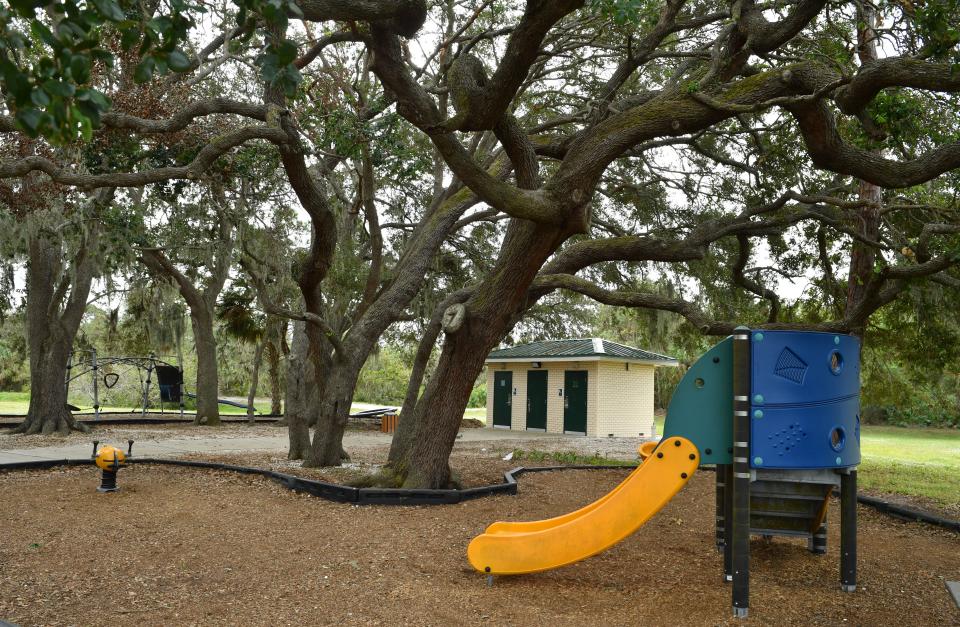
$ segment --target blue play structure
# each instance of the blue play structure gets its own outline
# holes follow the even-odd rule
[[[732,583],[734,616],[746,617],[749,604],[749,536],[806,538],[810,552],[822,555],[827,551],[827,516],[831,494],[840,489],[840,578],[843,591],[856,589],[856,468],[860,461],[860,343],[857,337],[831,333],[738,329],[699,358],[678,384],[667,411],[663,438],[688,438],[700,453],[700,465],[716,465],[716,545],[724,554],[724,579]]]
[[[853,336],[809,332],[753,331],[751,341],[751,395],[750,399],[751,435],[751,468],[826,469],[851,467],[860,463],[859,433],[859,341]]]

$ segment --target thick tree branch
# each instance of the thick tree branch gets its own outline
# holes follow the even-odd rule
[[[734,283],[754,294],[769,301],[770,305],[767,323],[777,323],[781,304],[779,296],[774,292],[746,276],[744,270],[749,259],[751,250],[750,239],[746,234],[737,233],[738,247],[738,257],[731,271]]]
[[[105,187],[137,187],[173,179],[196,179],[219,158],[234,148],[254,139],[263,139],[281,145],[287,141],[287,136],[281,129],[268,126],[247,126],[211,139],[187,165],[163,167],[137,172],[118,172],[102,174],[88,174],[67,169],[44,157],[34,156],[12,161],[0,162],[0,179],[5,178],[22,177],[32,172],[39,171],[45,173],[56,183],[90,189]]]
[[[336,353],[340,355],[347,355],[346,351],[339,337],[321,315],[307,311],[297,312],[284,307],[272,299],[263,276],[257,271],[251,261],[255,258],[245,249],[240,261],[240,265],[246,272],[257,293],[258,298],[265,313],[283,318],[305,322],[314,325],[321,331]]]
[[[841,110],[846,114],[854,115],[863,110],[880,91],[889,87],[907,87],[931,91],[950,92],[960,91],[960,74],[955,65],[931,62],[901,57],[889,57],[871,61],[862,65],[847,86],[838,90],[835,99]]]
[[[303,19],[316,22],[333,21],[357,21],[380,22],[390,25],[397,32],[407,37],[413,36],[423,23],[426,16],[426,3],[422,0],[299,0],[297,4],[303,15]]]
[[[327,47],[333,44],[351,41],[360,41],[363,39],[353,31],[347,30],[332,33],[321,38],[317,41],[302,55],[293,62],[294,66],[299,69],[302,69],[310,64]]]
[[[491,130],[507,111],[518,90],[526,78],[531,66],[541,53],[541,45],[548,31],[562,18],[583,6],[585,0],[527,0],[524,14],[512,33],[496,71],[482,87],[475,100],[468,109],[459,112],[455,118],[443,124],[443,130],[450,131],[455,130],[468,131]]]
[[[177,285],[180,293],[192,311],[199,312],[206,310],[206,301],[203,294],[193,283],[189,278],[180,271],[166,255],[162,249],[156,248],[141,248],[140,261],[155,274],[172,279]]]
[[[415,82],[405,67],[397,37],[384,29],[374,28],[374,35],[367,43],[374,52],[373,69],[387,88],[398,96],[398,112],[410,122],[428,134],[447,164],[457,177],[486,203],[514,217],[540,222],[558,224],[566,222],[566,214],[560,211],[553,199],[539,191],[521,190],[492,176],[476,161],[451,132],[437,130],[442,121],[440,113],[431,97],[420,85]]]
[[[931,150],[913,159],[900,161],[885,158],[875,152],[858,147],[843,140],[837,128],[835,118],[823,102],[809,105],[788,107],[798,122],[807,150],[816,166],[838,173],[851,175],[878,186],[890,188],[903,188],[926,182],[946,172],[960,167],[960,140]]]
[[[701,332],[708,335],[723,335],[731,333],[737,325],[733,323],[719,322],[711,318],[692,303],[683,300],[666,297],[657,294],[617,290],[606,290],[582,278],[568,274],[550,274],[539,276],[532,285],[530,289],[545,290],[563,289],[584,295],[598,302],[610,305],[654,309],[674,312],[684,317]]]
[[[266,122],[268,110],[266,106],[237,101],[226,98],[212,98],[193,102],[181,107],[175,115],[165,119],[156,119],[144,118],[115,111],[105,113],[101,119],[103,127],[112,129],[133,131],[144,134],[172,133],[183,130],[198,118],[216,114],[229,114]],[[0,116],[0,132],[14,132],[18,130],[12,118]]]

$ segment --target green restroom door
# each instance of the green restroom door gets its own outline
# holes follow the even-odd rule
[[[541,370],[532,370],[527,372],[527,404],[526,423],[527,429],[546,430],[547,412],[547,371]]]
[[[585,434],[587,430],[587,371],[565,371],[564,386],[564,432],[580,433]]]
[[[494,395],[493,418],[494,427],[511,427],[512,382],[512,371],[496,371],[494,374]]]

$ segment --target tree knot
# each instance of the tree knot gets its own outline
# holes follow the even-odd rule
[[[445,333],[450,334],[457,332],[463,325],[466,315],[466,306],[461,303],[457,303],[450,306],[445,310],[442,318],[441,325]]]

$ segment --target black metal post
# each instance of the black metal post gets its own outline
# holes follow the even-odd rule
[[[152,373],[155,367],[155,359],[153,354],[151,352],[149,364],[147,370],[147,377],[143,392],[141,414],[141,418],[145,417],[149,395],[149,391],[151,383]]]
[[[857,471],[849,468],[841,477],[841,505],[840,509],[841,525],[840,551],[841,555],[840,571],[841,577],[841,589],[846,592],[856,591],[857,531]]]
[[[95,412],[95,419],[99,420],[100,416],[99,389],[99,369],[96,349],[91,349],[91,359],[93,383],[93,399],[94,403],[93,407]]]
[[[716,546],[718,551],[723,551],[725,543],[725,493],[726,465],[717,465],[716,472],[716,502],[715,506],[716,514],[716,525],[715,538]]]
[[[733,577],[732,596],[733,613],[735,617],[742,618],[748,616],[749,598],[750,483],[750,406],[751,384],[750,351],[750,330],[745,327],[737,327],[734,332],[733,355],[733,393],[734,397],[733,438],[733,471],[732,494],[733,508],[732,531],[732,573]]]
[[[733,519],[733,500],[732,496],[733,474],[733,464],[727,464],[722,466],[725,486],[724,489],[724,502],[723,506],[724,518],[724,543],[723,547],[724,555],[724,573],[723,578],[724,582],[732,582],[733,578],[733,562],[732,558],[733,538],[733,531],[732,527]]]

